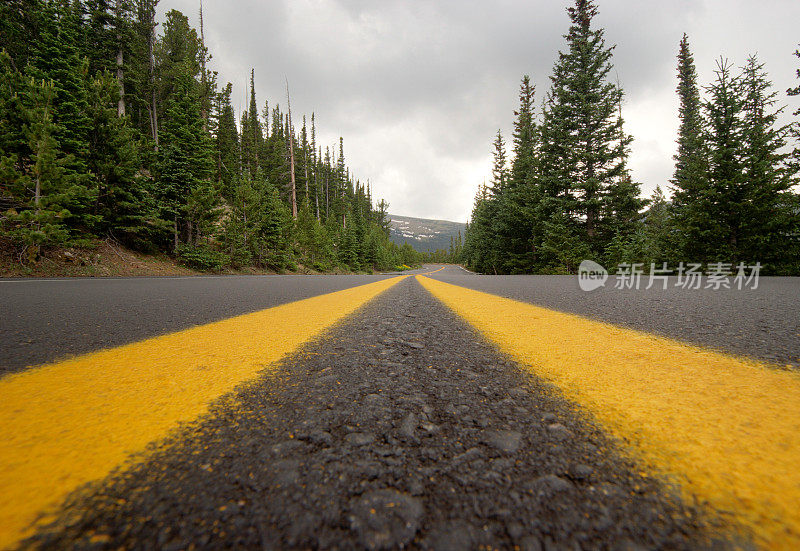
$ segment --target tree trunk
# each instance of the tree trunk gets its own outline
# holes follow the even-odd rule
[[[293,131],[291,115],[291,108],[288,82],[288,78],[286,82],[287,98],[288,120],[288,135],[290,155],[291,196],[292,214],[294,219],[297,219],[297,205],[296,192],[295,169],[294,149],[293,144]]]
[[[201,53],[201,83],[202,87],[200,108],[203,132],[207,132],[208,128],[208,111],[206,105],[208,90],[206,67],[206,56],[204,40],[204,32],[203,15],[202,0],[201,0],[199,13],[200,23]]]
[[[317,221],[320,221],[320,214],[319,195],[318,190],[317,173],[318,171],[316,166],[314,171],[315,183],[315,197],[316,217]]]
[[[41,191],[41,181],[40,176],[37,172],[35,184],[35,189],[34,204],[36,208],[37,222],[37,230],[38,228],[38,217],[40,213]]]
[[[151,114],[151,128],[155,151],[157,152],[159,148],[158,121],[157,112],[157,97],[155,83],[155,55],[154,51],[155,31],[154,12],[150,12],[151,19],[150,23],[149,46],[149,59],[150,63],[149,70],[150,84],[152,93],[150,110]]]
[[[308,181],[309,183],[308,170],[308,154],[307,147],[304,151],[304,165],[305,185],[305,189],[306,205],[309,201],[309,186]]]
[[[117,69],[116,78],[117,78],[119,94],[118,105],[118,117],[124,117],[126,113],[124,80],[123,63],[123,52],[121,44],[117,53],[117,61],[116,59]],[[121,36],[118,34],[118,40],[121,40]]]

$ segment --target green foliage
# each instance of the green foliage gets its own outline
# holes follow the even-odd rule
[[[71,214],[67,207],[75,203],[75,197],[81,197],[84,188],[75,184],[75,176],[64,167],[72,159],[60,151],[55,136],[57,128],[53,121],[54,88],[51,82],[37,82],[32,78],[15,78],[10,71],[9,58],[3,52],[2,93],[0,97],[0,114],[5,114],[11,109],[19,109],[17,116],[23,121],[17,136],[12,137],[10,129],[3,134],[7,140],[16,141],[16,148],[0,156],[0,174],[6,191],[11,193],[17,207],[10,209],[0,217],[0,228],[21,248],[34,247],[34,257],[40,246],[66,244],[70,238],[70,232],[65,222]],[[8,85],[15,84],[13,89]]]
[[[623,93],[618,85],[610,81],[612,48],[605,45],[603,30],[591,27],[598,10],[590,0],[577,0],[574,7],[568,8],[571,24],[566,37],[567,49],[560,52],[551,77],[551,88],[546,98],[540,124],[534,116],[532,87],[528,78],[523,78],[520,91],[520,105],[514,127],[514,158],[509,179],[501,168],[503,159],[500,135],[495,141],[495,160],[492,187],[477,198],[469,231],[464,243],[464,260],[474,270],[495,273],[573,271],[583,258],[601,259],[615,235],[621,239],[635,231],[644,202],[639,198],[639,186],[631,179],[627,166],[631,137],[624,132],[621,108]]]
[[[533,115],[533,89],[527,76],[523,78],[514,128],[514,150],[509,178],[505,178],[501,136],[494,141],[493,186],[479,188],[460,259],[474,271],[493,273],[573,273],[583,259],[594,259],[612,267],[622,262],[661,263],[696,262],[763,263],[765,273],[790,274],[800,271],[800,200],[794,190],[800,165],[800,148],[788,155],[790,136],[800,140],[800,122],[783,128],[777,125],[780,109],[763,65],[753,55],[737,75],[726,60],[720,60],[714,81],[705,88],[706,100],[702,100],[687,36],[682,37],[678,57],[679,137],[669,201],[658,186],[651,202],[643,200],[626,164],[632,139],[624,132],[621,108],[623,94],[618,84],[610,82],[612,50],[604,44],[603,31],[591,26],[597,10],[592,0],[577,0],[569,10],[571,24],[566,35],[567,48],[559,54],[539,120]],[[800,95],[800,86],[788,90],[789,95]]]
[[[299,137],[277,105],[260,116],[255,91],[255,74],[251,73],[250,102],[239,129],[231,102],[232,84],[217,91],[216,74],[205,68],[210,55],[201,37],[184,14],[171,9],[160,28],[155,21],[157,0],[86,0],[48,2],[13,0],[0,4],[0,37],[5,50],[0,55],[0,200],[5,211],[0,216],[0,229],[35,259],[40,247],[75,242],[91,235],[112,238],[145,251],[170,251],[189,266],[204,270],[253,266],[278,270],[297,270],[300,263],[321,271],[386,269],[404,261],[413,262],[414,255],[389,243],[385,202],[374,208],[370,191],[353,178],[345,164],[343,139],[339,140],[338,157],[324,156],[316,143],[316,120],[312,114],[310,136],[305,121]],[[292,142],[295,150],[295,175],[300,199],[298,217],[293,220],[288,185],[291,179],[287,148]]]
[[[230,258],[222,252],[215,250],[206,244],[192,245],[183,244],[178,247],[176,256],[188,267],[201,271],[218,272],[230,264]]]

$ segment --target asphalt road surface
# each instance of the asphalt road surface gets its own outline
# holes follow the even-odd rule
[[[612,276],[604,287],[588,292],[580,290],[576,276],[539,276],[519,275],[509,276],[477,275],[455,266],[450,266],[432,275],[435,279],[481,291],[625,326],[766,361],[782,367],[800,368],[800,277],[760,277],[758,289],[684,289],[676,286],[676,278],[670,277],[666,290],[659,281],[647,290],[647,276],[643,277],[640,289],[616,289]]]
[[[391,277],[387,275],[351,275],[317,276],[292,275],[288,276],[225,276],[126,278],[20,279],[0,279],[0,375],[70,356],[119,345],[258,310]]]
[[[516,549],[540,551],[588,549],[793,549],[800,545],[799,479],[794,467],[800,459],[800,380],[795,372],[762,367],[728,355],[628,331],[626,327],[787,366],[799,366],[800,278],[762,278],[756,291],[579,289],[576,278],[556,276],[479,276],[452,265],[418,269],[423,276],[279,276],[0,281],[0,423],[6,434],[0,444],[0,495],[17,496],[0,501],[0,547],[56,549]],[[61,359],[101,349],[102,354]],[[580,313],[586,322],[558,312]]]
[[[52,549],[146,548],[375,549],[417,548],[428,549],[636,549],[645,548],[698,549],[712,546],[701,517],[658,482],[640,475],[605,436],[541,383],[527,376],[494,352],[462,322],[409,278],[386,292],[324,340],[307,347],[273,374],[261,378],[205,419],[161,446],[150,460],[131,470],[108,478],[99,491],[75,494],[67,513],[25,543]]]

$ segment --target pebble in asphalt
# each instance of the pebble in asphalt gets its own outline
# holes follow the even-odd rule
[[[33,547],[58,548],[184,549],[188,548],[335,549],[422,549],[517,548],[527,550],[626,549],[726,547],[726,541],[711,539],[707,521],[652,477],[643,477],[606,436],[549,385],[529,375],[503,357],[410,278],[395,286],[328,334],[214,406],[209,415],[153,449],[147,461],[110,476],[104,483],[73,495],[62,517],[24,543]]]

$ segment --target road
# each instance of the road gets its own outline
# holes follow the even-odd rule
[[[453,266],[429,266],[413,275],[238,278],[176,278],[0,283],[0,292],[25,312],[3,317],[3,354],[10,373],[0,380],[0,422],[7,432],[0,446],[0,548],[243,548],[596,549],[795,548],[800,541],[800,479],[793,468],[800,456],[800,379],[795,372],[756,362],[797,358],[796,319],[781,319],[798,300],[798,280],[762,279],[761,289],[744,294],[617,292],[582,293],[571,277],[476,276]],[[758,322],[744,321],[746,328],[773,327],[738,336],[733,319],[752,315],[757,304]],[[692,320],[715,334],[687,330],[678,306],[692,308]],[[4,336],[29,334],[40,343],[35,352]],[[92,344],[68,335],[71,326],[93,334]],[[36,311],[47,313],[55,338],[35,318]],[[716,314],[721,303],[730,314]]]
[[[580,291],[576,276],[500,276],[478,275],[453,267],[433,275],[436,279],[457,285],[565,312],[573,313],[737,354],[746,355],[782,366],[800,368],[800,277],[760,277],[758,289],[685,289],[676,286],[676,278],[670,277],[666,290],[659,281],[646,290],[648,281],[645,275],[640,289],[616,289],[611,279],[605,287],[589,292]]]
[[[0,279],[0,343],[0,375],[69,356],[136,341],[322,294],[345,289],[390,276],[345,275],[327,276],[298,276],[216,276],[192,277],[33,279]]]

